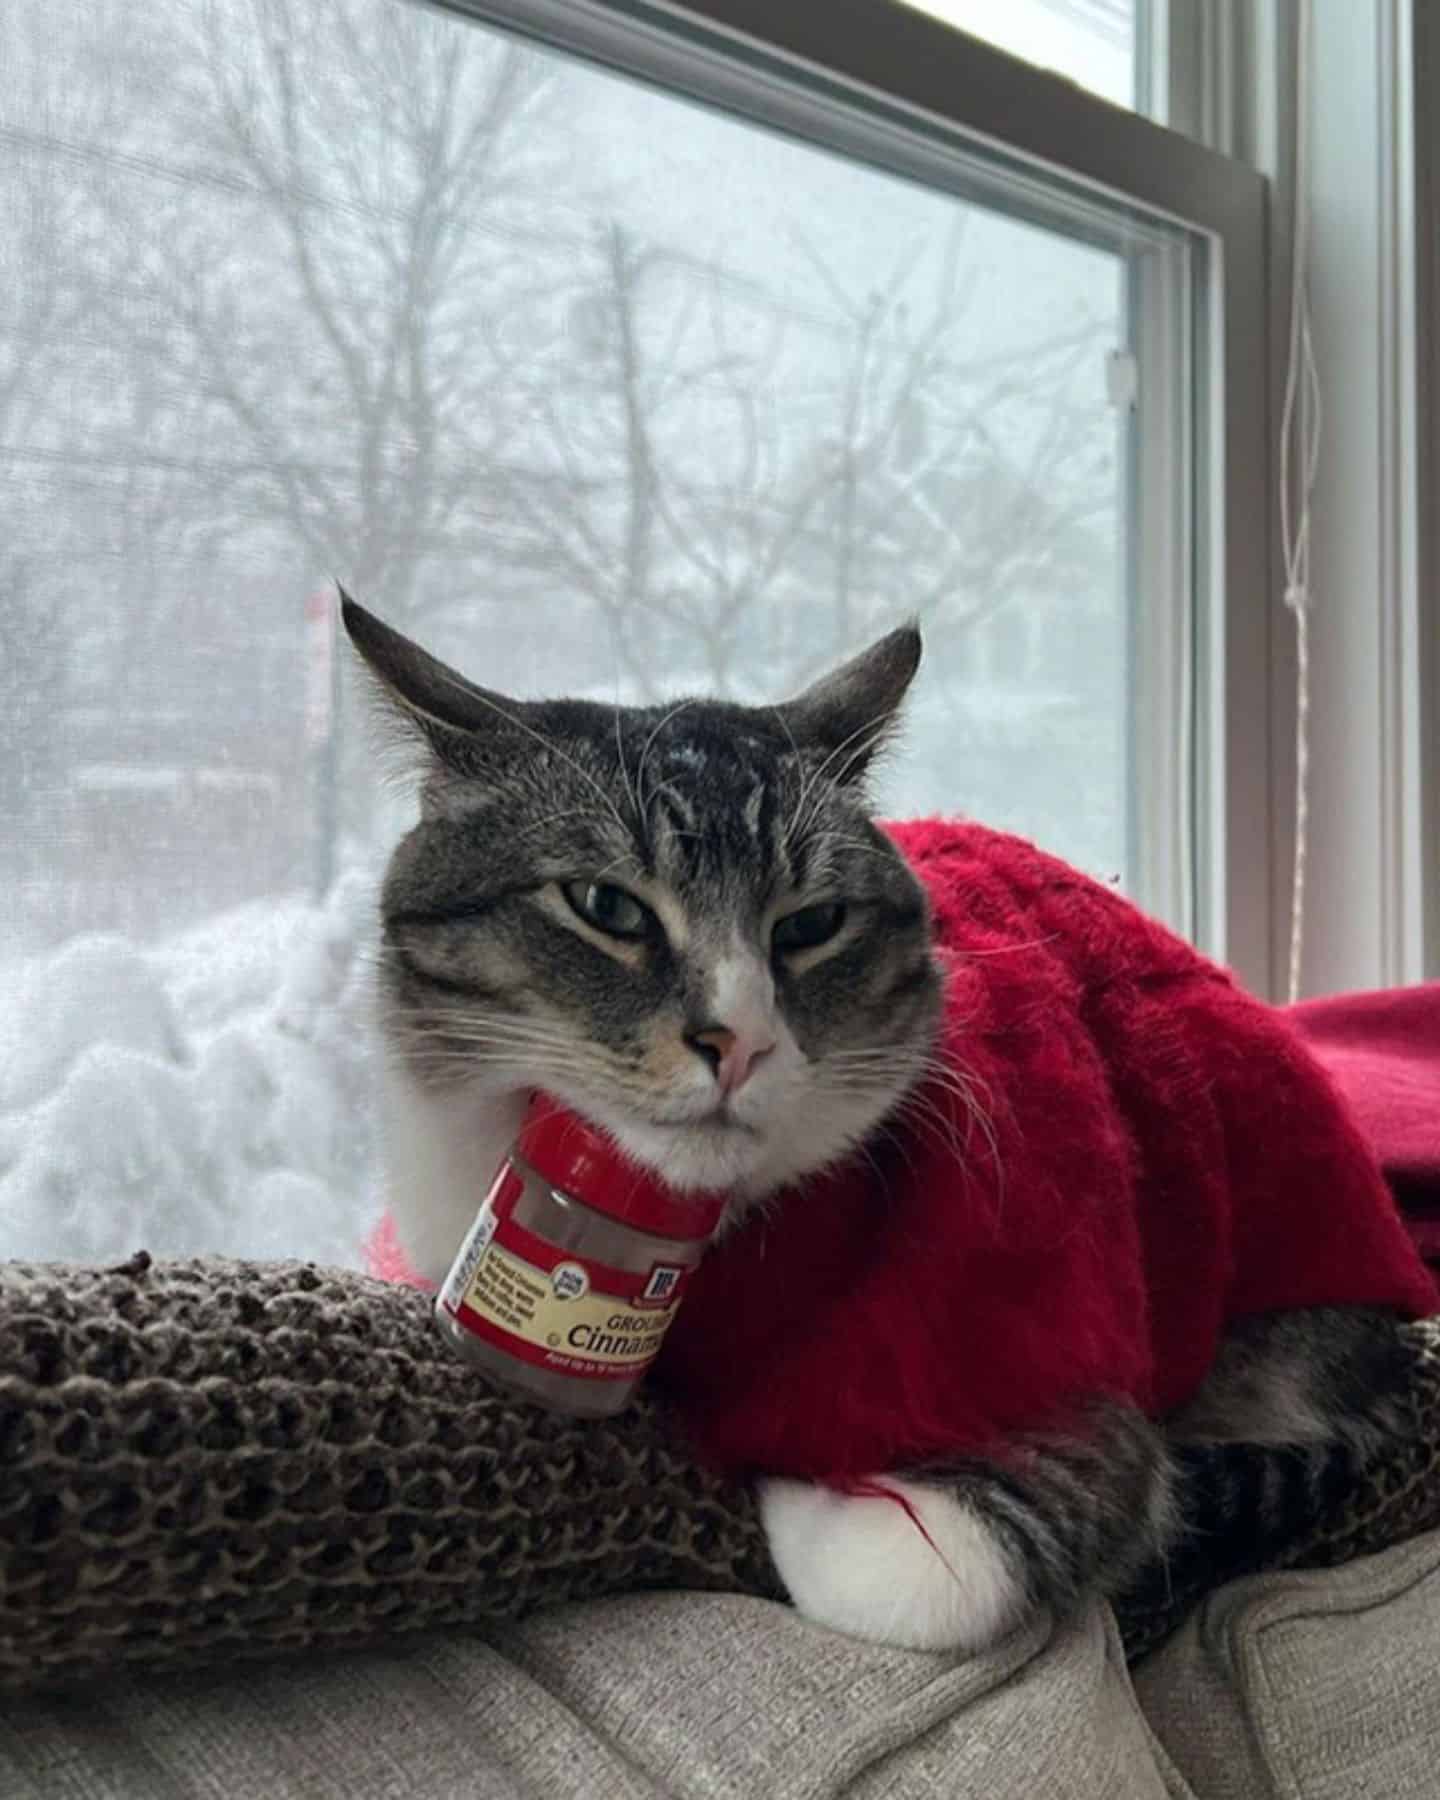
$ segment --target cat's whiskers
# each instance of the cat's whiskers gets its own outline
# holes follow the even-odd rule
[[[422,1021],[425,1030],[447,1037],[449,1041],[483,1045],[504,1045],[531,1047],[560,1055],[580,1055],[579,1046],[574,1038],[538,1029],[530,1030],[500,1026],[488,1026],[482,1022],[431,1016]]]
[[[476,1036],[465,1037],[452,1033],[418,1033],[411,1043],[435,1055],[443,1055],[454,1061],[524,1063],[529,1066],[594,1073],[594,1064],[577,1054],[557,1053],[552,1047],[520,1040],[487,1039]]]
[[[981,950],[963,949],[955,953],[959,961],[971,961],[1008,955],[1043,947],[1057,940],[1061,934],[1057,932],[1052,932],[1038,938]]]
[[[405,1057],[407,1066],[421,1066],[436,1075],[451,1075],[502,1083],[514,1082],[517,1087],[544,1086],[557,1080],[583,1084],[593,1079],[594,1069],[587,1066],[549,1060],[531,1053],[508,1051],[482,1056],[475,1052],[444,1045],[422,1044]]]
[[[498,1044],[459,1040],[444,1035],[428,1036],[421,1035],[411,1041],[413,1050],[430,1062],[444,1061],[453,1065],[492,1069],[500,1066],[538,1070],[543,1067],[553,1073],[568,1072],[578,1075],[593,1073],[593,1069],[576,1060],[552,1057],[532,1046]]]
[[[433,1011],[423,1017],[415,1038],[477,1049],[524,1050],[542,1054],[555,1063],[566,1061],[577,1065],[586,1060],[593,1067],[594,1057],[586,1059],[584,1050],[574,1036],[552,1027],[502,1019],[488,1020],[465,1014]]]
[[[881,1121],[872,1131],[853,1140],[851,1148],[864,1154],[877,1175],[884,1176],[869,1145],[872,1138],[890,1143],[913,1177],[918,1172],[905,1140],[888,1122],[898,1115],[907,1092],[917,1078],[918,1060],[889,1049],[877,1048],[870,1050],[844,1051],[827,1056],[820,1078],[827,1093],[864,1103],[867,1109],[878,1106],[885,1110]],[[843,1057],[846,1066],[833,1066]]]
[[[622,731],[622,709],[617,699],[614,708],[614,731],[617,757],[621,779],[624,785],[635,819],[635,832],[643,835],[643,815],[640,808],[637,790],[631,781],[626,763]]]
[[[884,847],[865,843],[834,830],[817,832],[807,840],[813,845],[841,850],[847,853],[875,858],[888,865],[893,864],[894,852]]]
[[[540,732],[478,689],[471,689],[469,698],[478,700],[505,721],[541,745],[576,774],[595,792],[622,832],[628,831],[625,823],[614,802],[596,777],[584,768],[578,760]]]
[[[783,707],[773,706],[771,710],[785,735],[794,758],[800,784],[800,790],[791,819],[803,807],[808,793],[809,780],[805,762]],[[792,842],[788,827],[777,838],[777,848],[786,865],[787,873],[794,879],[794,862],[791,854]]]
[[[628,865],[633,865],[637,871],[641,870],[640,860],[634,850],[627,850],[618,854],[588,879],[596,884],[602,882],[614,871]]]
[[[904,1087],[896,1112],[914,1121],[962,1164],[971,1160],[971,1132],[978,1132],[985,1143],[994,1177],[997,1205],[1003,1205],[1004,1169],[993,1119],[993,1097],[986,1086],[955,1061],[942,1061],[934,1051],[918,1057],[880,1047],[835,1051],[825,1059],[843,1084],[853,1071],[869,1082],[888,1074]],[[940,1106],[936,1092],[950,1095],[958,1104],[967,1125],[963,1135],[955,1116]]]
[[[904,1135],[895,1128],[893,1112],[862,1146],[866,1152],[867,1160],[883,1185],[886,1178],[886,1172],[879,1163],[870,1144],[882,1142],[904,1163],[908,1176],[913,1183],[918,1177],[918,1169],[909,1144]]]
[[[831,763],[858,739],[866,739],[855,750],[834,779],[838,783],[842,783],[857,759],[868,752],[885,729],[893,723],[893,709],[886,709],[872,717],[835,746],[820,767],[817,773],[822,777],[828,773]],[[866,733],[874,733],[872,737],[866,737]]]
[[[997,1133],[994,1123],[994,1097],[987,1084],[964,1067],[958,1060],[942,1061],[933,1053],[925,1061],[925,1084],[951,1093],[964,1109],[968,1124],[978,1129],[988,1148],[999,1191],[1003,1194],[1004,1174]],[[967,1133],[966,1150],[969,1146]]]
[[[856,1147],[879,1182],[884,1183],[885,1173],[868,1138],[860,1140]],[[897,1143],[897,1148],[906,1161],[913,1175],[914,1171],[913,1164],[903,1143]]]
[[[790,843],[798,830],[810,822],[822,797],[821,785],[835,760],[858,738],[873,734],[858,746],[833,780],[839,785],[857,760],[868,752],[893,720],[893,707],[875,715],[853,731],[836,745],[812,773],[783,836],[783,842]],[[806,794],[813,792],[814,796],[806,818],[800,819]]]
[[[594,815],[589,808],[568,808],[528,822],[519,829],[518,836],[525,837],[536,831],[571,818],[590,818]]]
[[[968,1163],[969,1144],[953,1114],[942,1107],[933,1095],[921,1087],[906,1096],[897,1109],[897,1116],[904,1118],[931,1139],[944,1154],[963,1167]]]
[[[442,1042],[449,1046],[495,1050],[524,1050],[542,1054],[554,1061],[570,1061],[578,1063],[584,1059],[584,1052],[575,1043],[538,1034],[502,1033],[445,1024],[432,1025],[427,1020],[416,1034],[416,1041]]]

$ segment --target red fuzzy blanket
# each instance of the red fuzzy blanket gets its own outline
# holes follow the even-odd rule
[[[1293,1025],[1334,1079],[1377,1157],[1414,1239],[1431,1262],[1440,1261],[1440,981],[1392,991],[1351,994],[1302,1003],[1288,1011]]]
[[[1056,1424],[1092,1396],[1124,1396],[1157,1413],[1183,1402],[1202,1381],[1227,1318],[1268,1309],[1339,1303],[1385,1304],[1414,1317],[1437,1309],[1437,1289],[1404,1231],[1369,1149],[1330,1081],[1279,1014],[1243,995],[1226,975],[1118,895],[1020,840],[970,824],[922,822],[886,827],[929,891],[948,986],[941,1050],[950,1078],[933,1083],[859,1158],[800,1185],[769,1213],[713,1249],[698,1272],[654,1372],[708,1458],[722,1466],[841,1480],[985,1449],[1012,1432]],[[375,1247],[376,1272],[400,1273],[383,1232]]]

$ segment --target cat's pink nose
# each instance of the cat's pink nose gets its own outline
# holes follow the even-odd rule
[[[727,1095],[738,1091],[750,1077],[756,1067],[775,1047],[774,1040],[744,1035],[718,1024],[687,1035],[686,1041],[709,1065],[722,1092]]]

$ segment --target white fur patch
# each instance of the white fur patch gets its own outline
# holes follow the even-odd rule
[[[382,1081],[385,1155],[389,1203],[399,1241],[412,1267],[422,1276],[437,1283],[444,1277],[518,1131],[525,1103],[523,1092],[492,1096],[467,1087],[439,1092],[424,1088],[394,1063],[385,1065]]]
[[[860,1638],[912,1649],[982,1651],[1006,1635],[1027,1609],[1024,1589],[990,1527],[956,1497],[934,1487],[887,1475],[877,1480],[906,1501],[929,1535],[929,1542],[902,1505],[889,1498],[847,1495],[809,1483],[773,1478],[760,1483],[760,1510],[774,1563],[797,1609],[815,1622]]]
[[[737,940],[716,963],[709,981],[708,1008],[710,1018],[733,1031],[743,1040],[754,1043],[774,1042],[777,1034],[774,978],[760,957]]]

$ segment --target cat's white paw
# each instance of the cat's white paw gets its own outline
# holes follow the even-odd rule
[[[774,1563],[797,1609],[810,1619],[854,1636],[907,1648],[982,1650],[999,1640],[1018,1622],[1028,1606],[1024,1587],[1004,1549],[984,1520],[952,1495],[930,1486],[885,1475],[876,1481],[908,1503],[914,1518],[898,1500],[878,1495],[849,1495],[809,1483],[773,1478],[759,1483],[760,1510]]]

